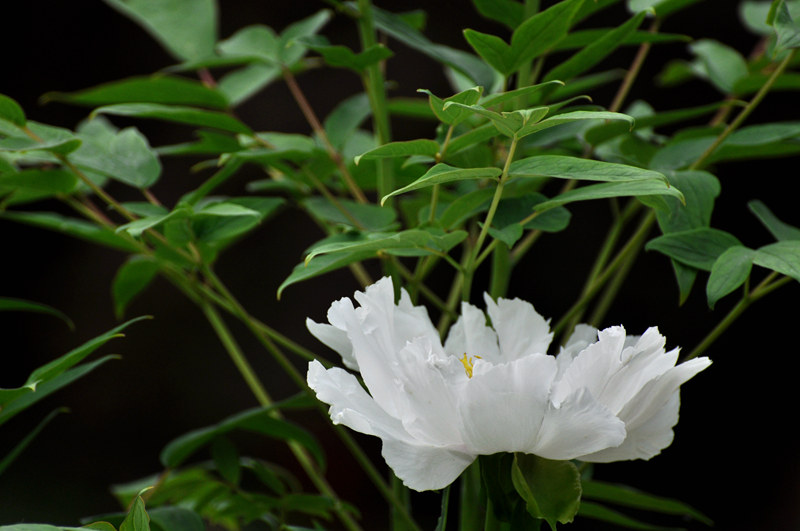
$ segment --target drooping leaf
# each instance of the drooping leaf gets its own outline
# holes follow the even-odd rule
[[[624,182],[650,180],[660,181],[666,184],[668,179],[662,174],[658,172],[626,165],[559,155],[540,155],[514,161],[510,166],[508,174],[512,177],[552,177],[564,179],[570,179],[611,182]]]
[[[8,121],[18,126],[23,127],[26,125],[26,116],[21,106],[13,99],[3,94],[0,94],[0,118]]]
[[[128,252],[136,252],[140,249],[132,242],[116,233],[112,230],[80,219],[64,217],[58,214],[47,212],[26,212],[20,211],[14,212],[6,211],[0,213],[0,217],[62,233],[105,246]]]
[[[155,277],[159,269],[158,263],[149,256],[141,255],[132,255],[118,270],[114,278],[112,285],[112,296],[114,303],[115,313],[118,319],[122,317],[127,306],[136,296],[148,286]]]
[[[65,409],[57,409],[50,412],[43,420],[38,423],[36,427],[32,430],[3,457],[0,461],[0,476],[11,464],[30,444],[53,418],[59,414],[66,411]],[[2,404],[3,400],[0,400],[0,404]]]
[[[291,274],[282,282],[277,291],[277,297],[279,300],[284,289],[293,284],[310,279],[347,266],[356,262],[360,262],[375,256],[373,251],[368,250],[366,251],[358,251],[343,253],[342,252],[318,256],[310,261],[304,261],[295,266]]]
[[[212,55],[217,38],[217,9],[215,0],[103,0],[108,4],[140,25],[146,30],[178,60],[198,60]]]
[[[386,233],[367,233],[349,241],[336,242],[315,246],[306,257],[306,263],[310,262],[317,256],[334,253],[344,253],[349,254],[369,251],[374,254],[380,251],[409,256],[417,256],[434,253],[443,253],[448,251],[463,240],[466,236],[465,231],[456,231],[438,234],[430,231],[418,229],[411,229],[400,232]]]
[[[106,114],[154,119],[191,125],[219,129],[236,133],[252,134],[250,128],[232,116],[218,112],[183,106],[148,103],[132,103],[128,104],[119,104],[104,106],[95,110],[94,114]]]
[[[675,232],[663,235],[650,240],[644,247],[648,250],[656,250],[678,261],[701,270],[710,271],[717,258],[730,247],[742,246],[741,242],[731,234],[717,229],[703,227],[685,231]]]
[[[782,221],[775,216],[764,203],[758,200],[751,200],[747,205],[749,209],[772,235],[777,241],[792,240],[800,240],[800,228],[792,226]]]
[[[0,297],[0,311],[18,311],[48,314],[57,317],[66,323],[70,329],[74,329],[74,324],[68,316],[59,310],[50,306],[40,303],[20,299],[4,297]]]
[[[719,256],[712,266],[709,278],[706,287],[706,294],[709,308],[713,309],[718,300],[740,287],[749,277],[752,267],[755,252],[745,247],[735,246],[729,248]]]
[[[472,0],[472,2],[480,14],[484,17],[494,20],[503,24],[513,30],[524,20],[524,8],[522,4],[514,0]]]
[[[786,240],[764,246],[757,249],[753,258],[753,263],[760,266],[767,268],[800,281],[800,241],[796,240]]]
[[[439,144],[435,141],[424,139],[419,139],[415,140],[391,142],[372,149],[354,158],[356,164],[358,165],[361,160],[401,157],[416,155],[423,155],[433,157],[439,152]]]
[[[535,207],[537,211],[542,211],[569,203],[578,201],[616,197],[638,197],[643,200],[651,196],[670,196],[683,201],[683,194],[674,187],[669,186],[660,180],[635,180],[637,181],[607,182],[579,187],[558,195],[547,201],[542,202]]]
[[[313,44],[309,41],[302,41],[306,46],[322,55],[326,63],[332,67],[347,68],[358,72],[362,72],[370,66],[391,57],[394,54],[389,49],[381,44],[377,44],[373,45],[359,53],[355,53],[349,48],[343,45],[317,44]]]
[[[434,166],[423,175],[408,185],[392,192],[381,199],[381,205],[390,197],[405,193],[414,190],[428,187],[449,182],[478,179],[495,179],[502,173],[501,169],[492,167],[486,168],[458,168],[450,166],[446,164],[441,163]]]
[[[578,511],[581,495],[580,473],[572,462],[548,460],[531,454],[515,453],[512,468],[512,480],[516,490],[525,502],[529,513],[536,518],[544,519],[554,531],[558,523],[566,524],[572,522]]]
[[[732,93],[737,82],[747,76],[748,72],[746,60],[735,50],[717,41],[709,39],[702,39],[691,44],[690,48],[700,61],[711,82],[722,92],[726,94]]]

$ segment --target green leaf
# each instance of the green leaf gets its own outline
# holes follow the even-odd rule
[[[126,307],[134,298],[150,284],[155,277],[159,269],[158,263],[149,256],[141,255],[133,255],[118,269],[112,284],[112,295],[114,303],[115,314],[118,319],[122,318]]]
[[[465,29],[463,32],[465,39],[468,43],[484,61],[497,71],[507,77],[511,75],[515,70],[516,63],[515,58],[510,46],[502,39],[494,35],[484,33],[469,29]]]
[[[182,106],[171,106],[148,103],[132,103],[130,104],[119,104],[100,107],[94,111],[92,115],[106,114],[154,119],[204,127],[219,129],[236,133],[252,134],[250,128],[232,116],[218,112]]]
[[[118,81],[102,84],[94,87],[71,93],[54,92],[46,93],[42,98],[42,102],[59,101],[95,107],[105,105],[125,103],[142,103],[175,104],[205,107],[222,110],[228,107],[227,98],[217,90],[208,87],[199,82],[184,78],[162,75],[132,77]]]
[[[164,531],[205,531],[206,527],[204,521],[198,514],[193,511],[183,507],[169,506],[162,506],[149,510],[150,521],[154,527],[159,527]]]
[[[740,287],[749,277],[755,255],[754,251],[745,247],[735,246],[729,248],[719,256],[712,266],[711,271],[706,287],[706,294],[709,308],[713,309],[718,300]]]
[[[757,1],[747,0],[739,4],[739,13],[740,19],[747,29],[756,34],[764,36],[771,35],[773,31],[766,21],[770,10],[770,4],[769,0],[763,1]]]
[[[711,82],[721,91],[726,94],[732,93],[737,82],[749,75],[746,60],[734,49],[711,39],[701,39],[691,44],[690,48],[700,61]]]
[[[208,243],[226,242],[243,234],[259,225],[265,218],[273,214],[285,203],[285,199],[274,197],[241,197],[206,205],[192,216],[192,231],[198,240]]]
[[[215,0],[103,0],[108,4],[133,20],[144,28],[168,51],[176,58],[182,60],[196,60],[211,56],[217,39],[217,9]]]
[[[800,27],[796,20],[800,14],[800,3],[783,0],[777,0],[772,3],[768,17],[767,23],[773,26],[777,36],[777,40],[774,53],[777,54],[785,49],[796,48],[800,47]]]
[[[74,324],[68,316],[62,312],[54,308],[44,304],[15,298],[0,297],[0,311],[20,311],[47,314],[57,317],[66,323],[70,329],[74,329]]]
[[[137,496],[133,504],[126,517],[120,526],[119,531],[150,531],[150,519],[146,511],[144,502],[141,496]]]
[[[194,135],[200,138],[197,141],[157,147],[154,151],[159,155],[175,156],[186,155],[221,155],[227,153],[237,152],[243,149],[241,145],[233,135],[212,131],[197,130]]]
[[[664,233],[677,232],[697,228],[709,226],[715,200],[721,189],[719,180],[710,173],[699,171],[672,172],[668,178],[670,183],[683,193],[685,200],[685,204],[677,200],[665,198],[669,211],[656,211],[657,217],[660,228]]]
[[[706,516],[687,504],[674,499],[661,497],[636,490],[629,487],[592,480],[583,480],[582,485],[584,498],[614,503],[623,506],[666,514],[686,516],[708,525],[712,525],[712,521]]]
[[[327,23],[331,16],[331,11],[327,9],[323,9],[306,18],[293,23],[286,27],[281,34],[278,49],[278,57],[280,62],[289,67],[301,59],[305,54],[307,49],[302,42],[303,38],[313,35]]]
[[[354,160],[357,166],[362,159],[366,160],[384,158],[402,157],[416,155],[421,155],[433,157],[439,152],[439,144],[435,141],[424,139],[418,139],[416,140],[391,142],[370,150],[354,158]]]
[[[78,179],[73,173],[65,170],[57,169],[30,169],[15,173],[6,173],[0,174],[0,188],[12,188],[18,191],[33,191],[42,193],[48,195],[69,194],[76,190],[78,186]]]
[[[615,528],[625,528],[646,531],[682,531],[682,528],[677,528],[665,527],[647,523],[630,517],[608,508],[602,505],[587,501],[582,501],[577,515],[583,518],[590,518],[614,524]]]
[[[663,235],[650,240],[644,247],[648,250],[656,250],[678,261],[701,270],[710,271],[717,258],[730,247],[742,246],[741,242],[731,234],[717,229],[703,227],[685,231],[675,232]]]
[[[491,19],[501,23],[513,30],[524,20],[524,9],[523,5],[516,1],[512,0],[471,0],[478,11],[483,17]]]
[[[279,38],[270,27],[261,24],[257,24],[241,28],[228,38],[220,42],[217,46],[219,53],[224,57],[263,61],[274,63],[279,62]]]
[[[501,169],[492,167],[484,168],[456,168],[443,163],[439,163],[432,167],[423,175],[410,184],[388,194],[381,199],[381,205],[390,197],[405,193],[414,190],[428,187],[449,182],[478,179],[496,179],[502,173]]]
[[[91,122],[81,130],[78,136],[82,141],[80,148],[71,156],[71,160],[79,167],[89,169],[136,188],[148,188],[156,182],[160,176],[162,168],[158,157],[150,146],[145,136],[134,127],[129,127],[117,132],[107,124]]]
[[[794,240],[787,240],[761,247],[755,251],[753,259],[754,264],[767,268],[800,281],[800,241]]]
[[[436,117],[442,122],[451,125],[457,125],[465,120],[471,115],[471,111],[457,107],[445,108],[449,102],[454,102],[466,105],[474,105],[480,98],[483,90],[482,87],[472,87],[442,100],[427,89],[418,89],[418,92],[428,94],[430,107]]]
[[[211,456],[218,471],[223,478],[232,484],[237,485],[241,477],[240,457],[236,448],[229,438],[224,436],[216,436],[211,443]]]
[[[514,161],[510,166],[508,174],[512,177],[552,177],[566,179],[613,182],[624,182],[650,180],[660,181],[666,185],[668,179],[662,174],[658,172],[626,165],[559,155],[540,155]]]
[[[326,118],[323,125],[325,130],[332,145],[339,150],[342,150],[346,143],[358,128],[372,113],[367,93],[361,93],[349,97],[339,103],[334,109]]]
[[[477,85],[491,88],[495,83],[495,75],[490,67],[481,61],[478,57],[462,51],[432,42],[400,17],[373,6],[373,15],[375,24],[378,29],[413,49],[422,53],[427,56],[452,68],[468,77]]]
[[[514,455],[510,453],[498,453],[496,454],[479,456],[481,479],[493,512],[497,519],[503,522],[510,522],[518,499],[511,476],[514,459]]]
[[[484,96],[479,102],[480,106],[487,109],[494,106],[499,105],[508,101],[515,100],[522,98],[524,101],[528,101],[529,96],[536,93],[544,90],[564,86],[563,82],[557,80],[553,80],[500,93]]]
[[[634,181],[610,182],[584,186],[571,190],[539,204],[535,207],[538,212],[577,201],[618,197],[626,197],[630,196],[644,198],[648,196],[670,196],[683,200],[683,196],[680,191],[658,180],[638,180]]]
[[[309,41],[302,41],[306,46],[320,54],[328,65],[333,67],[346,68],[359,72],[363,72],[366,68],[374,64],[387,59],[393,55],[393,52],[381,44],[376,44],[369,47],[360,53],[356,53],[346,46],[340,45],[321,45],[313,44]]]
[[[653,8],[658,16],[662,18],[702,0],[628,0],[628,7],[630,11],[635,12]]]
[[[6,211],[0,213],[0,218],[7,219],[59,232],[88,241],[127,252],[138,252],[139,248],[127,239],[117,234],[111,229],[79,219],[65,217],[51,212],[14,212]]]
[[[18,136],[10,136],[0,141],[0,151],[22,152],[33,151],[45,151],[62,155],[68,154],[76,150],[82,142],[68,129],[42,124],[28,120],[26,127],[34,135],[35,139],[20,131]]]
[[[354,253],[367,252],[376,253],[383,251],[395,254],[414,256],[436,253],[445,253],[462,241],[467,236],[465,231],[456,231],[440,234],[419,229],[411,229],[394,233],[368,233],[350,241],[328,243],[314,247],[305,258],[307,264],[318,256],[333,253]]]
[[[641,24],[647,13],[643,10],[615,29],[607,31],[567,60],[554,68],[545,75],[544,80],[568,80],[588,70],[603,60],[619,47]]]
[[[567,524],[572,522],[580,504],[581,492],[580,473],[571,461],[553,461],[529,454],[515,453],[512,468],[512,478],[515,489],[526,503],[528,512],[536,518],[543,519],[550,525],[551,529],[555,531],[557,523]]]
[[[499,134],[497,128],[491,123],[487,123],[452,139],[448,145],[446,154],[451,155],[476,144],[483,143]]]
[[[800,228],[795,227],[779,220],[769,209],[764,203],[758,200],[751,200],[747,205],[750,210],[759,220],[777,241],[792,240],[800,240]]]
[[[614,30],[614,28],[595,28],[572,31],[560,41],[556,45],[552,51],[560,51],[578,49],[582,49],[590,45],[608,33]],[[677,42],[691,42],[692,38],[685,35],[666,33],[652,33],[648,31],[640,30],[634,30],[619,44],[624,46],[639,45],[646,43],[650,43],[655,44]]]
[[[532,132],[531,128],[535,126],[549,111],[549,107],[541,107],[500,113],[486,109],[479,105],[466,105],[456,102],[449,102],[444,105],[445,110],[454,107],[464,109],[488,118],[492,122],[499,132],[507,136],[521,138]]]
[[[39,422],[35,428],[29,433],[7,454],[0,461],[0,476],[10,465],[24,450],[51,420],[59,414],[68,411],[63,408],[51,411],[43,420]],[[2,404],[3,400],[0,400],[0,404]]]
[[[26,125],[26,117],[24,112],[20,105],[13,99],[3,94],[0,94],[0,118],[8,121],[18,126],[23,127]]]
[[[216,438],[236,429],[241,429],[287,441],[296,441],[305,447],[317,461],[320,466],[324,466],[324,454],[316,441],[307,431],[285,420],[274,418],[276,412],[281,406],[281,402],[267,408],[254,408],[229,417],[217,424],[189,432],[175,439],[166,445],[160,455],[161,462],[164,466],[173,468],[181,465],[198,449],[210,443]]]
[[[500,201],[492,224],[500,231],[505,232],[502,239],[507,245],[512,246],[521,235],[523,229],[536,229],[547,232],[558,232],[565,229],[569,223],[571,215],[565,208],[561,207],[551,209],[540,213],[523,225],[519,223],[529,217],[537,205],[548,199],[543,195],[535,192],[519,197],[505,198]]]
[[[122,225],[116,228],[116,232],[126,232],[131,236],[136,238],[140,237],[146,231],[154,228],[164,223],[169,220],[188,218],[192,213],[187,207],[179,207],[174,210],[166,214],[145,217]]]
[[[516,135],[519,137],[525,136],[551,127],[583,120],[614,120],[627,122],[631,130],[635,121],[633,117],[621,113],[602,111],[573,111],[555,115],[539,122],[528,125]]]
[[[534,59],[549,49],[565,36],[573,21],[574,17],[584,0],[564,0],[541,12],[529,18],[514,31],[511,41],[511,51],[513,58],[513,68],[507,75],[517,70],[524,64]]]
[[[345,199],[337,199],[338,202],[360,226],[369,231],[376,231],[387,230],[396,220],[396,212],[390,208],[386,208],[371,204],[363,204]],[[358,228],[352,219],[346,215],[326,198],[322,197],[311,197],[302,201],[303,206],[307,209],[316,217],[330,223],[346,225]]]
[[[318,256],[310,261],[304,261],[295,266],[291,274],[282,282],[277,291],[277,298],[280,299],[282,293],[285,288],[293,284],[313,278],[349,265],[375,256],[374,252],[368,250],[366,251],[357,251],[346,253],[336,253]]]
[[[266,64],[251,64],[243,68],[226,73],[218,82],[218,89],[229,101],[232,106],[238,105],[252,96],[277,79],[281,77],[281,70],[279,66]]]

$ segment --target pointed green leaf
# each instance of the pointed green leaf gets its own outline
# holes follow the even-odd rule
[[[441,253],[446,252],[459,243],[467,236],[465,231],[454,231],[450,233],[437,234],[424,230],[414,229],[393,233],[367,233],[352,241],[348,241],[329,243],[314,247],[306,257],[306,263],[310,262],[317,256],[333,253],[357,253],[369,251],[373,253],[384,251],[392,254],[397,252],[414,256],[435,253]]]
[[[709,278],[706,287],[706,294],[709,308],[713,309],[718,300],[737,289],[746,281],[750,274],[754,258],[756,253],[752,250],[742,246],[734,246],[729,248],[719,256],[712,266]]]
[[[414,190],[428,187],[449,182],[478,179],[496,179],[502,173],[501,169],[492,167],[486,168],[458,168],[450,166],[446,164],[441,163],[434,166],[423,175],[410,184],[392,192],[381,199],[381,205],[390,197],[405,193]]]
[[[711,82],[725,94],[732,93],[736,83],[748,75],[748,70],[746,61],[736,50],[714,40],[708,39],[702,39],[691,44],[690,49],[700,60]]]
[[[747,205],[750,210],[759,220],[775,239],[780,241],[789,240],[800,240],[800,228],[795,227],[779,220],[769,209],[764,203],[758,200],[751,200]]]
[[[761,247],[756,250],[753,259],[754,264],[767,268],[800,281],[800,241],[796,240],[787,240]]]
[[[800,24],[797,23],[800,16],[800,3],[784,0],[773,1],[768,17],[768,24],[772,25],[777,35],[777,40],[775,48],[776,54],[783,50],[787,49],[800,47]]]
[[[483,17],[491,19],[501,23],[513,30],[524,20],[524,9],[523,5],[516,1],[512,0],[471,0],[478,11]]]
[[[524,22],[514,31],[511,41],[511,51],[513,59],[510,70],[502,73],[507,76],[517,70],[524,64],[531,61],[548,50],[565,36],[573,21],[574,16],[585,0],[564,0],[541,12],[531,17]]]
[[[493,94],[485,96],[479,101],[480,106],[487,109],[494,106],[499,105],[507,101],[516,100],[520,98],[526,99],[531,95],[544,90],[556,87],[564,86],[563,81],[553,80],[533,85],[524,87],[517,89],[504,92],[497,94]]]
[[[447,106],[448,102],[454,102],[465,105],[474,105],[480,98],[483,90],[482,87],[472,87],[442,100],[427,89],[418,89],[418,91],[428,95],[430,108],[439,120],[450,125],[457,125],[462,122],[471,115],[471,111],[460,108]]]
[[[281,70],[279,66],[275,65],[256,63],[227,73],[221,77],[218,83],[218,89],[229,101],[232,106],[237,106],[254,95],[274,81],[280,78],[281,74]]]
[[[285,288],[293,284],[310,279],[347,266],[353,263],[362,261],[374,257],[375,253],[371,251],[357,251],[345,253],[341,252],[325,255],[318,256],[310,261],[304,261],[295,266],[291,274],[282,282],[277,291],[277,298],[280,299],[282,293]]]
[[[340,45],[321,45],[313,44],[309,41],[301,41],[309,48],[319,53],[328,65],[333,67],[346,68],[359,72],[363,72],[368,67],[379,62],[387,59],[393,55],[393,52],[381,44],[376,44],[369,47],[360,53],[356,53],[346,46]]]
[[[217,38],[217,9],[215,0],[103,0],[108,4],[140,25],[146,30],[177,59],[186,60],[201,59],[212,55]]]
[[[118,269],[112,284],[112,296],[114,303],[115,314],[119,320],[123,317],[126,306],[153,281],[159,269],[158,263],[149,256],[141,255],[133,255]]]
[[[682,193],[674,187],[670,187],[660,180],[634,180],[636,181],[609,182],[579,187],[536,205],[535,210],[541,211],[577,201],[618,197],[639,197],[643,199],[649,196],[669,196],[674,197],[682,201],[683,197]]]
[[[205,107],[223,110],[228,107],[228,101],[219,91],[208,87],[199,82],[184,78],[161,75],[133,77],[100,85],[72,93],[50,92],[41,97],[43,101],[60,101],[95,107],[105,105],[125,103],[144,103],[175,104]]]
[[[274,63],[279,63],[279,38],[272,29],[264,25],[258,24],[241,28],[228,38],[220,42],[217,46],[220,55],[227,57],[263,61]]]
[[[367,93],[359,93],[348,98],[340,102],[326,118],[323,125],[325,130],[332,145],[339,150],[343,148],[347,142],[362,123],[372,114]]]
[[[669,233],[650,240],[644,247],[648,250],[656,250],[687,265],[706,271],[710,271],[718,257],[730,247],[742,246],[741,242],[731,234],[717,229],[703,227],[685,231]]]
[[[183,106],[174,106],[146,103],[132,103],[130,104],[118,104],[101,107],[95,110],[93,114],[106,114],[154,119],[204,127],[208,127],[237,133],[252,134],[250,128],[232,116],[218,112]]]
[[[381,207],[373,204],[363,204],[345,199],[337,199],[341,207],[348,211],[349,216],[346,215],[326,198],[322,197],[311,197],[302,201],[303,206],[318,218],[330,223],[346,225],[358,228],[352,219],[357,221],[359,225],[369,231],[380,231],[387,230],[396,221],[396,213],[393,209]]]
[[[0,174],[0,188],[12,188],[18,191],[34,191],[43,194],[41,197],[48,195],[69,194],[76,190],[78,186],[78,178],[71,172],[58,169],[30,169],[15,173],[4,173]]]
[[[44,304],[14,298],[0,297],[0,311],[20,311],[47,314],[57,317],[66,323],[72,329],[74,329],[74,325],[71,319],[64,313],[54,308]]]
[[[65,412],[65,409],[57,409],[52,411],[41,421],[37,425],[34,429],[30,432],[7,454],[0,460],[0,476],[10,465],[24,450],[51,420],[60,413]],[[0,405],[5,402],[0,398]]]
[[[620,182],[651,180],[656,180],[666,184],[668,179],[659,172],[626,165],[559,155],[540,155],[519,160],[512,163],[509,169],[509,176],[514,177],[552,177],[564,179],[571,179],[595,181]]]
[[[160,176],[162,168],[159,160],[145,136],[134,127],[129,127],[117,132],[111,127],[84,127],[78,135],[82,142],[80,148],[71,156],[71,160],[79,167],[89,169],[136,188],[148,188],[156,182]]]
[[[271,197],[240,197],[210,204],[205,206],[193,215],[191,221],[192,231],[199,241],[215,244],[223,243],[240,236],[259,225],[264,219],[273,214],[286,202],[283,198]]]
[[[482,143],[500,134],[496,127],[491,123],[487,123],[476,128],[468,132],[453,138],[448,145],[446,154],[451,155],[476,144]]]
[[[515,488],[526,504],[528,512],[535,517],[547,521],[553,531],[555,531],[557,523],[571,523],[579,509],[581,494],[580,474],[573,462],[548,460],[531,454],[515,453],[512,468],[512,480]]]
[[[150,531],[150,519],[146,511],[144,502],[141,496],[137,496],[133,504],[124,520],[120,526],[119,531]]]
[[[304,37],[308,37],[315,34],[327,23],[331,16],[331,11],[327,9],[323,9],[310,16],[295,22],[286,27],[280,36],[278,51],[278,57],[280,62],[286,66],[291,67],[305,55],[307,48],[303,45],[302,41]]]
[[[368,160],[372,159],[402,157],[416,155],[421,155],[433,157],[439,152],[439,146],[437,142],[425,139],[418,139],[416,140],[391,142],[380,146],[355,157],[354,160],[357,166],[362,159]]]
[[[0,140],[0,152],[5,151],[18,152],[37,151],[41,150],[63,155],[73,152],[80,146],[81,142],[69,129],[47,125],[28,120],[25,125],[33,137],[20,130],[17,135],[11,136]]]
[[[120,226],[116,230],[117,233],[125,231],[130,235],[137,238],[141,236],[145,231],[156,227],[164,223],[169,220],[176,219],[182,219],[190,216],[192,213],[188,208],[180,207],[164,215],[150,216],[133,221]]]
[[[623,121],[629,123],[629,130],[633,128],[635,121],[633,117],[621,113],[602,111],[573,111],[555,115],[539,122],[527,126],[517,135],[520,136],[528,135],[555,126],[582,120],[610,120]]]
[[[3,94],[0,94],[0,118],[8,121],[18,126],[23,127],[26,125],[26,117],[24,112],[20,105],[13,99]]]
[[[241,477],[240,457],[236,448],[229,438],[222,435],[214,438],[211,444],[211,456],[218,471],[223,478],[232,484],[237,485]]]
[[[464,29],[463,34],[467,42],[484,61],[497,71],[507,77],[513,73],[516,65],[514,53],[511,48],[504,40],[497,36],[470,29]]]

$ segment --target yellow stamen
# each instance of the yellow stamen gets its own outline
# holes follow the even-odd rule
[[[459,359],[463,366],[468,377],[472,379],[473,371],[474,359],[481,359],[481,356],[468,357],[466,353],[464,353],[463,357]]]

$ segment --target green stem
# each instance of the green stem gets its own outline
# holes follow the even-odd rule
[[[495,245],[492,257],[492,265],[489,294],[495,300],[499,297],[503,297],[507,294],[510,277],[512,270],[512,265],[510,259],[510,251],[508,246],[502,242]]]
[[[483,508],[481,501],[481,483],[480,470],[477,459],[473,464],[468,467],[461,475],[460,508],[460,531],[481,531],[481,523],[484,519]]]

